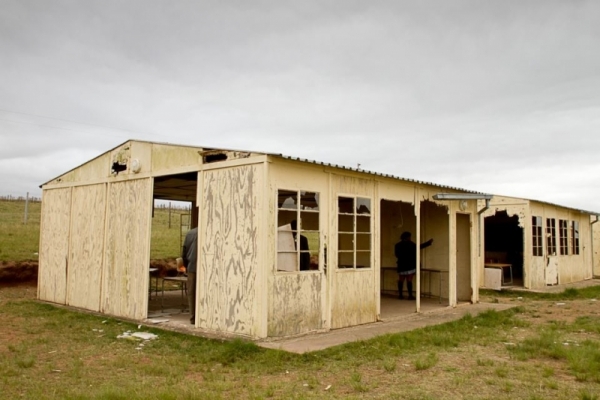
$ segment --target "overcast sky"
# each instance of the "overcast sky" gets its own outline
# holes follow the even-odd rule
[[[369,170],[477,191],[534,199],[600,212],[600,1],[506,1],[223,1],[100,1],[0,0],[0,195],[40,195],[39,185],[130,139],[273,152]]]

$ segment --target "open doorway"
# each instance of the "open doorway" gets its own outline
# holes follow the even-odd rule
[[[508,265],[509,267],[502,269],[502,280],[503,286],[523,286],[523,229],[519,224],[519,219],[517,215],[509,216],[506,211],[498,211],[492,216],[484,218],[485,240],[485,265]]]
[[[408,299],[408,285],[406,279],[402,286],[402,300],[400,296],[395,250],[396,244],[401,241],[401,235],[406,232],[411,233],[411,240],[418,246],[430,239],[434,239],[432,246],[421,250],[421,271],[419,279],[415,276],[411,284],[414,296],[420,293],[420,310],[424,311],[447,306],[448,302],[448,229],[448,216],[446,207],[437,206],[434,202],[425,201],[421,203],[420,237],[416,237],[417,221],[414,204],[400,201],[381,200],[380,243],[380,319],[387,320],[416,312],[417,308],[416,300]],[[417,282],[422,286],[417,291]]]
[[[149,297],[147,316],[155,321],[177,320],[186,321],[189,317],[189,310],[187,296],[187,277],[183,265],[178,265],[177,260],[181,255],[182,244],[188,230],[197,225],[198,217],[196,203],[197,181],[197,172],[191,172],[182,174],[163,176],[154,178],[152,225],[151,229]]]

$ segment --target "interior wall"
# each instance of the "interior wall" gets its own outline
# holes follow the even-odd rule
[[[439,279],[442,279],[442,298],[449,298],[450,272],[450,222],[447,206],[442,206],[430,201],[422,201],[420,207],[420,238],[416,238],[413,233],[413,239],[418,245],[430,239],[434,239],[433,245],[421,251],[421,268],[425,268],[439,270],[448,272],[431,274],[431,285],[427,288],[431,287],[432,294],[435,296],[439,295]]]
[[[71,203],[71,188],[43,190],[40,237],[38,283],[38,299],[61,304],[65,304],[66,298],[70,225]]]

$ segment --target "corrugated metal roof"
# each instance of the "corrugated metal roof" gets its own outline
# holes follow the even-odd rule
[[[285,155],[280,153],[274,153],[250,150],[232,149],[209,147],[190,145],[185,145],[163,142],[154,142],[142,140],[130,139],[106,152],[88,161],[89,162],[107,153],[112,151],[128,142],[140,142],[160,144],[176,146],[197,148],[205,150],[235,151],[246,152],[282,158],[288,160],[302,162],[361,173],[397,180],[436,187],[443,189],[447,189],[466,193],[481,194],[488,194],[490,193],[479,192],[456,187],[438,184],[431,182],[421,181],[367,170],[313,160]],[[565,206],[543,201],[533,199],[521,198],[527,200],[558,207],[565,208],[592,215],[600,216],[600,212],[594,212]],[[56,178],[53,179],[39,186],[41,187],[50,182]],[[58,176],[60,177],[73,170],[71,170]],[[514,197],[512,196],[503,196],[506,197]],[[502,196],[500,194],[495,195]]]
[[[488,193],[478,192],[461,188],[443,185],[430,182],[416,180],[408,178],[366,170],[358,168],[354,168],[345,166],[306,159],[278,154],[270,154],[268,155],[277,156],[286,159],[319,165],[351,171],[361,173],[387,178],[409,182],[417,184],[427,185],[441,188],[464,192],[465,193],[482,194],[486,194]],[[268,154],[267,152],[262,154]]]

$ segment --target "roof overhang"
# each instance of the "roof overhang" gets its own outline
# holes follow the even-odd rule
[[[489,194],[471,193],[440,193],[433,195],[433,199],[438,200],[489,200],[494,196]]]

